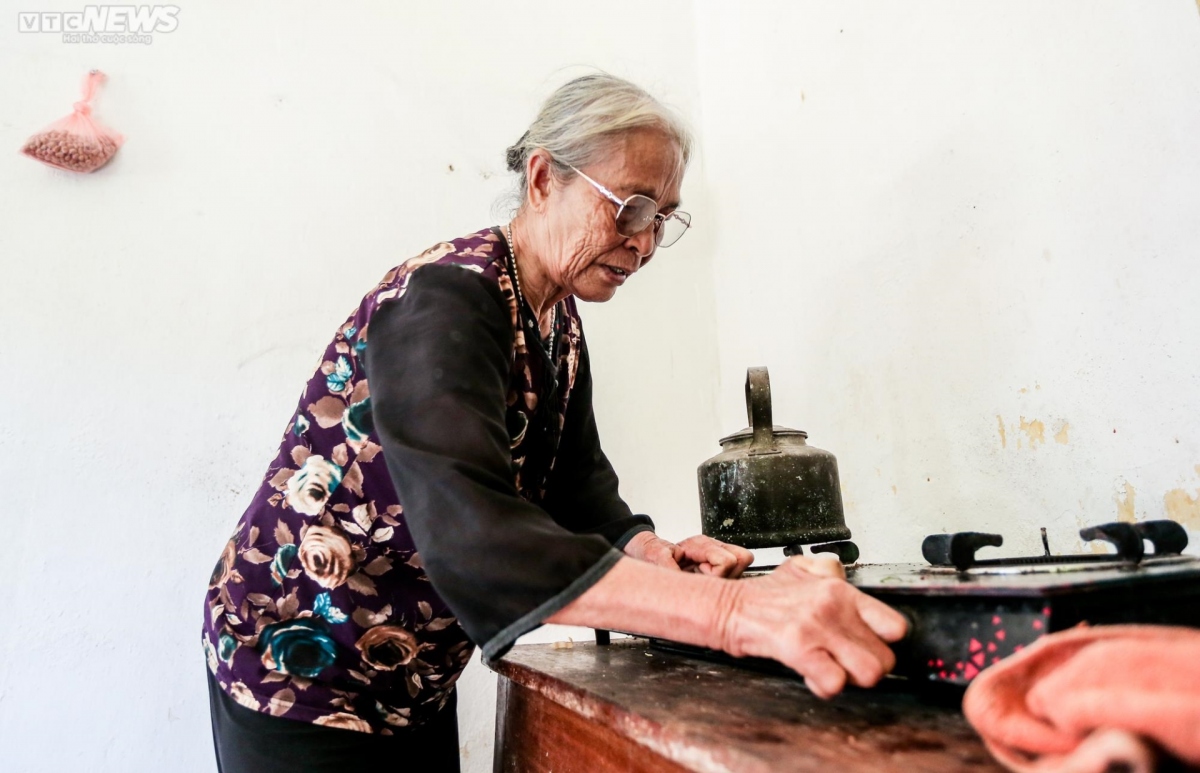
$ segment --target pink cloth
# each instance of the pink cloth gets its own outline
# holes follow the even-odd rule
[[[999,762],[1020,773],[1103,773],[1114,765],[1131,773],[1155,770],[1160,748],[1190,765],[1200,767],[1200,630],[1161,626],[1128,625],[1078,628],[1046,636],[1032,646],[980,673],[966,692],[962,710]]]

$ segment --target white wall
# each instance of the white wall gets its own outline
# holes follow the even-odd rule
[[[689,5],[679,0],[658,5],[651,20],[642,4],[620,0],[598,12],[592,5],[530,2],[493,4],[210,2],[182,6],[177,30],[138,47],[64,44],[58,37],[17,33],[18,0],[0,0],[0,150],[0,358],[8,375],[0,381],[0,466],[9,471],[0,554],[7,581],[0,623],[0,742],[6,771],[214,771],[199,635],[204,584],[223,543],[255,489],[318,354],[347,313],[388,268],[430,245],[498,222],[491,207],[508,183],[502,158],[551,89],[591,64],[635,79],[693,115],[698,98]],[[693,461],[703,458],[715,431],[715,343],[711,257],[703,235],[661,259],[608,306],[585,309],[597,375],[599,421],[632,503],[662,519],[665,531],[681,536],[694,509]],[[110,74],[95,113],[129,137],[112,166],[88,178],[67,177],[15,154],[28,135],[71,109],[80,76],[92,66]],[[460,697],[466,771],[490,771],[495,679],[475,663]],[[668,326],[681,332],[659,345],[650,338]],[[684,191],[702,216],[703,200],[690,184]]]
[[[702,0],[696,4],[704,139],[715,212],[722,428],[744,425],[740,383],[749,364],[771,367],[776,422],[810,431],[810,443],[838,454],[850,527],[869,560],[919,560],[920,536],[941,529],[995,530],[1008,536],[1007,548],[1040,552],[1037,526],[1047,526],[1052,548],[1077,549],[1079,526],[1121,516],[1181,518],[1200,537],[1200,303],[1200,19],[1192,0],[1071,2],[806,2],[733,5]]]
[[[385,269],[433,242],[496,222],[489,208],[506,185],[501,152],[520,134],[542,96],[587,63],[631,77],[677,104],[696,122],[702,153],[683,192],[697,228],[606,306],[586,307],[602,432],[631,502],[677,539],[697,530],[694,466],[716,450],[715,438],[744,424],[740,384],[748,364],[771,366],[778,422],[810,430],[813,443],[839,454],[851,528],[872,560],[913,559],[920,534],[944,528],[1002,529],[1016,548],[1033,549],[1039,525],[1066,551],[1080,522],[1116,517],[1127,500],[1138,518],[1173,513],[1200,527],[1192,498],[1200,485],[1195,245],[1200,244],[1200,19],[1192,2],[867,2],[590,4],[512,3],[429,8],[372,1],[334,12],[329,4],[212,2],[182,8],[179,29],[146,47],[87,47],[15,32],[19,0],[0,0],[0,146],[15,150],[30,132],[69,109],[80,73],[93,65],[111,74],[96,111],[130,138],[109,170],[77,180],[0,151],[0,405],[0,464],[9,470],[0,558],[9,579],[0,629],[0,742],[7,770],[213,771],[198,635],[203,584],[225,537],[252,494],[301,386],[333,328]],[[489,770],[495,680],[473,663],[459,703],[467,771]],[[581,634],[542,629],[541,640]]]

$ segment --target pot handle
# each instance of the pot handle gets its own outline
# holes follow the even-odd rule
[[[745,390],[748,422],[753,430],[751,450],[766,451],[774,448],[772,407],[769,375],[767,367],[752,367],[747,370]]]

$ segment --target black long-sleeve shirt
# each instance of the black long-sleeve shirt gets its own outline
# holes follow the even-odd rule
[[[580,339],[579,364],[544,496],[538,503],[521,498],[516,487],[510,428],[516,423],[527,440],[549,442],[555,434],[558,369],[536,342],[528,352],[540,359],[546,384],[534,415],[514,423],[509,414],[526,406],[507,405],[512,377],[514,332],[507,303],[495,282],[459,267],[433,264],[413,273],[404,296],[381,307],[372,318],[366,355],[376,430],[411,532],[431,582],[488,657],[500,655],[518,637],[583,593],[618,560],[620,548],[636,533],[654,528],[648,516],[634,515],[618,493],[618,479],[600,446],[593,409],[590,364],[586,346]]]

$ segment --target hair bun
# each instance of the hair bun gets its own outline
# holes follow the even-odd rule
[[[506,150],[506,163],[508,171],[516,173],[521,172],[524,165],[526,154],[524,144],[530,132],[526,131],[517,142]]]

